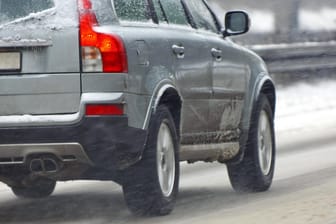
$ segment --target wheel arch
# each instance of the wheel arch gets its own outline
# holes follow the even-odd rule
[[[268,100],[271,105],[273,116],[273,118],[275,114],[276,100],[276,95],[275,86],[273,82],[269,79],[268,79],[261,85],[261,89],[257,92],[260,93],[256,96],[255,101],[255,103],[258,99],[260,94],[265,94]]]
[[[276,100],[276,92],[275,85],[273,81],[270,76],[264,73],[260,73],[258,77],[259,77],[259,81],[256,81],[250,91],[249,99],[246,99],[245,106],[245,111],[244,111],[241,123],[241,133],[239,141],[240,145],[240,152],[236,157],[226,163],[231,164],[239,163],[242,159],[244,155],[246,147],[246,143],[248,139],[248,133],[250,128],[252,115],[254,108],[254,106],[261,94],[265,94],[271,105],[272,108],[273,118],[275,114]]]
[[[177,130],[178,136],[180,133],[181,114],[182,106],[182,98],[179,93],[177,89],[174,85],[167,83],[163,85],[159,85],[152,98],[151,101],[144,124],[144,129],[147,129],[148,127],[151,115],[156,112],[156,109],[161,105],[166,105],[168,108],[174,120],[174,123]]]
[[[268,75],[264,74],[263,73],[260,77],[259,82],[256,82],[255,88],[253,89],[253,93],[249,103],[249,108],[248,115],[249,113],[248,119],[249,123],[248,124],[248,129],[250,125],[250,122],[253,110],[254,110],[254,106],[258,100],[261,94],[262,94],[266,95],[267,99],[268,99],[272,109],[273,116],[273,118],[275,114],[276,102],[276,90],[275,85],[273,81]]]
[[[175,126],[178,136],[180,135],[181,112],[182,106],[182,101],[179,94],[178,93],[175,88],[168,88],[163,94],[160,98],[160,99],[157,106],[164,105],[166,105],[170,112],[173,118]]]
[[[248,136],[248,133],[251,127],[251,121],[255,107],[256,104],[261,94],[262,94],[266,95],[267,99],[268,99],[271,106],[273,118],[274,119],[276,103],[276,92],[275,85],[273,81],[270,76],[264,73],[262,73],[259,82],[256,82],[256,83],[252,96],[251,100],[250,98],[248,113],[246,117],[249,120],[244,121],[246,122],[247,121],[247,125],[244,126],[249,128],[243,130],[244,136],[242,136],[241,140],[242,140],[241,144],[246,144]]]

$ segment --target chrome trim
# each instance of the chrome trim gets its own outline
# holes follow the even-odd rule
[[[26,162],[27,156],[34,154],[50,154],[54,155],[63,162],[73,162],[86,164],[93,165],[93,162],[89,158],[85,152],[82,146],[78,143],[56,143],[54,144],[6,144],[0,145],[0,165],[23,164]],[[63,158],[66,156],[73,156],[73,159],[69,159]],[[11,162],[4,161],[4,159],[11,159]],[[20,161],[15,161],[19,158],[23,159]]]
[[[154,108],[154,113],[156,109],[162,96],[167,89],[172,88],[176,89],[175,88],[173,85],[169,84],[164,84],[163,86],[159,85],[163,82],[165,82],[168,80],[164,80],[160,82],[154,90],[153,93],[157,93],[158,94],[153,94],[150,100],[150,103],[147,110],[146,115],[142,129],[144,130],[147,129],[149,122],[152,108]]]
[[[227,143],[208,144],[190,145],[181,145],[180,150],[180,161],[187,161],[191,162],[202,161],[212,162],[217,161],[224,162],[231,159],[235,157],[239,152],[240,147],[238,142],[229,142]]]

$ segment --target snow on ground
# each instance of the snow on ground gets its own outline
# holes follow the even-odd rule
[[[275,125],[277,132],[294,131],[300,131],[310,129],[314,129],[316,130],[326,128],[336,128],[336,81],[320,81],[322,82],[308,84],[304,83],[297,84],[289,87],[282,88],[277,90],[277,103]]]

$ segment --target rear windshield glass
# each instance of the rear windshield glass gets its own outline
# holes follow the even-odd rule
[[[32,14],[38,13],[54,7],[54,1],[52,0],[0,0],[0,25],[14,21],[17,19],[26,17]]]

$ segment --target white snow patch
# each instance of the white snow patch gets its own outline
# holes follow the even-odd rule
[[[322,8],[319,10],[301,10],[299,13],[299,26],[301,30],[313,31],[326,30],[336,30],[336,9],[328,8]]]
[[[300,113],[322,110],[336,108],[336,91],[335,93],[336,85],[336,81],[329,81],[315,84],[311,84],[303,83],[293,86],[282,89],[277,92],[277,104],[278,108],[277,115],[281,117],[282,116],[289,116]]]
[[[310,129],[314,129],[322,127],[336,127],[336,91],[335,93],[336,85],[336,81],[326,81],[313,84],[306,84],[302,83],[297,85],[278,90],[277,93],[277,103],[275,125],[277,131],[297,131]]]

